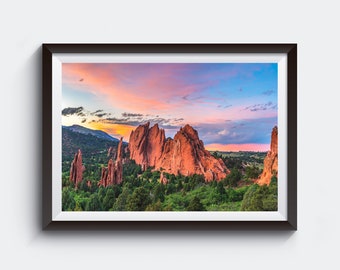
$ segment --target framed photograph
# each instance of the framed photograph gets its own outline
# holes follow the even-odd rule
[[[267,230],[297,230],[297,44],[43,44],[43,87],[42,91],[43,107],[43,229],[50,230]]]

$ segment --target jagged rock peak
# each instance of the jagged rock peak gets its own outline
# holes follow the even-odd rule
[[[85,168],[82,163],[82,153],[80,149],[78,149],[77,153],[76,153],[72,162],[71,161],[70,176],[70,181],[74,183],[77,188],[78,184],[82,181],[83,170],[84,172]]]
[[[193,128],[193,127],[188,124],[186,124],[182,129],[181,127],[180,131],[190,136],[191,139],[199,139],[197,130]]]
[[[148,123],[137,127],[135,131],[131,132],[129,142],[130,158],[143,167],[141,168],[153,167],[157,170],[163,168],[165,172],[169,173],[186,175],[201,174],[205,176],[206,181],[219,180],[223,179],[229,172],[225,165],[216,159],[207,151],[204,148],[203,142],[199,138],[198,133],[191,125],[186,125],[177,132],[173,139],[165,139],[165,134],[164,129],[160,129],[157,124],[150,128]]]
[[[119,142],[118,144],[117,155],[117,159],[115,160],[121,160],[122,158],[122,143],[123,137],[121,137]]]
[[[269,185],[271,181],[272,176],[278,176],[278,129],[276,125],[272,130],[271,136],[271,140],[270,149],[267,154],[264,160],[264,166],[263,171],[260,177],[256,182],[260,185]]]

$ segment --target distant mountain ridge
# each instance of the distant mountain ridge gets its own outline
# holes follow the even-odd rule
[[[119,139],[115,138],[111,136],[105,132],[100,130],[95,130],[91,129],[78,125],[73,125],[71,126],[62,126],[63,129],[67,129],[71,131],[87,135],[91,135],[101,139],[103,139],[115,142],[119,142]]]
[[[89,158],[93,156],[100,156],[103,160],[104,163],[106,163],[106,159],[110,154],[115,153],[118,146],[119,140],[112,137],[103,131],[87,129],[87,128],[77,125],[72,126],[62,126],[62,160],[67,162],[71,162],[78,151],[80,149],[82,153],[83,161],[89,162]],[[126,147],[128,143],[122,142],[123,146]]]

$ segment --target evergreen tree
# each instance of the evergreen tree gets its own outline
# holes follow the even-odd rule
[[[113,189],[112,188],[108,188],[105,196],[103,200],[103,210],[107,211],[113,207],[116,197],[115,199],[115,193]]]
[[[205,209],[199,198],[196,195],[189,203],[188,208],[187,206],[187,211],[204,211]]]
[[[62,193],[62,210],[65,211],[73,211],[76,205],[76,203],[74,197],[74,190],[68,187],[67,188],[63,188]]]
[[[242,176],[241,172],[238,169],[234,167],[231,171],[229,175],[228,174],[225,180],[226,184],[232,187],[236,187],[239,181],[241,180]]]
[[[86,207],[86,211],[102,211],[102,206],[101,204],[99,195],[96,193],[95,193],[91,195]]]
[[[127,199],[127,203],[126,207],[127,211],[144,211],[149,203],[151,203],[151,200],[149,194],[145,188],[144,187],[140,187],[136,189],[135,189],[132,195]]]
[[[127,200],[129,196],[130,192],[128,188],[124,187],[123,188],[122,193],[119,195],[113,206],[113,210],[116,211],[126,211],[126,206]]]
[[[227,194],[224,187],[222,182],[218,182],[217,186],[216,187],[217,192],[219,197],[219,202],[225,202],[227,199]]]

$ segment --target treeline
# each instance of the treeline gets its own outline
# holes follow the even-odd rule
[[[62,159],[64,163],[66,161],[71,162],[74,157],[74,154],[77,153],[78,149],[81,149],[84,158],[89,157],[96,157],[100,156],[101,158],[107,156],[107,149],[112,146],[112,147],[117,148],[118,144],[118,141],[111,141],[101,138],[99,138],[90,134],[84,134],[76,132],[71,131],[66,128],[62,128]]]
[[[68,179],[67,173],[63,173],[62,206],[63,211],[238,211],[242,210],[249,211],[275,211],[277,208],[277,189],[276,178],[272,180],[271,186],[245,185],[240,185],[241,182],[251,178],[251,174],[257,174],[256,168],[251,169],[244,175],[236,168],[232,169],[230,174],[223,180],[219,182],[213,181],[209,183],[205,183],[203,175],[183,176],[164,173],[168,181],[167,185],[159,182],[160,176],[160,172],[149,169],[142,173],[140,166],[132,162],[123,165],[123,183],[119,185],[115,185],[108,187],[97,187],[98,180],[97,175],[90,176],[85,180],[76,188]]]
[[[249,152],[245,151],[239,152],[221,152],[215,151],[210,153],[216,158],[219,158],[223,160],[223,161],[227,166],[229,168],[236,168],[240,170],[244,170],[247,167],[251,165],[252,166],[258,166],[262,167],[263,161],[267,153],[265,152]]]

